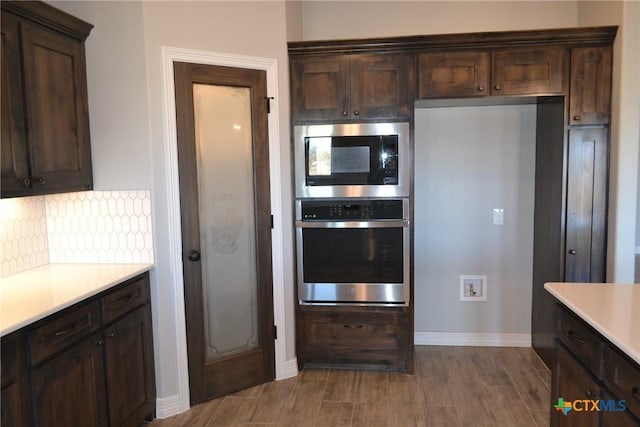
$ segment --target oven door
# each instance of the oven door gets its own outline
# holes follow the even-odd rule
[[[346,222],[296,221],[298,288],[298,299],[301,304],[337,304],[341,303],[407,305],[409,301],[409,224],[408,220],[379,220]]]

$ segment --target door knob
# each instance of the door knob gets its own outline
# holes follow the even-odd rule
[[[194,250],[190,252],[188,256],[188,260],[195,262],[200,260],[201,259],[201,255],[199,251]]]
[[[570,255],[576,255],[577,253],[578,252],[574,249],[571,249],[568,251]]]

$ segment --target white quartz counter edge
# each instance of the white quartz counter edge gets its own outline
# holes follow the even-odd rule
[[[590,325],[632,359],[640,365],[640,284],[605,284],[583,283],[546,283],[544,286],[547,291]]]
[[[0,279],[0,336],[4,336],[10,333],[110,288],[152,268],[154,264],[48,264]]]

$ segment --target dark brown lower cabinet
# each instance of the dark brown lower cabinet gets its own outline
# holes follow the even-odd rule
[[[576,358],[561,344],[557,343],[556,352],[552,369],[553,375],[553,389],[556,393],[552,392],[552,404],[557,406],[559,397],[566,402],[573,402],[579,400],[596,400],[600,398],[601,389],[598,383]],[[551,413],[551,425],[567,427],[573,426],[578,427],[599,426],[599,412],[570,410],[566,415],[554,407]],[[580,405],[579,409],[584,408]]]
[[[155,386],[153,364],[147,362],[153,359],[152,334],[150,312],[143,306],[105,329],[105,361],[109,409],[109,417],[112,426],[138,426],[141,420],[149,417],[154,412],[155,398]]]
[[[2,338],[2,426],[79,426],[137,426],[155,417],[155,384],[151,314],[149,298],[149,279],[146,273],[116,286],[98,295],[52,315]]]
[[[103,341],[100,334],[96,334],[63,352],[47,362],[32,370],[31,377],[33,389],[33,411],[34,425],[43,426],[108,426],[107,409],[104,368]]]
[[[339,307],[299,306],[297,322],[297,356],[300,369],[307,363],[377,365],[413,372],[413,348],[410,343],[409,315],[406,308],[360,307]]]
[[[637,394],[640,389],[640,366],[625,355],[581,319],[563,306],[557,305],[555,313],[555,344],[552,368],[551,409],[551,427],[640,427],[640,399]],[[560,403],[559,399],[572,404],[572,409],[565,414],[554,407]]]

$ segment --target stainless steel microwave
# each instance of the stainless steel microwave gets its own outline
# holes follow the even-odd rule
[[[397,123],[369,123],[347,124],[307,125],[296,126],[294,130],[294,154],[296,198],[350,197],[408,197],[410,176],[409,149],[409,124],[404,122]]]

